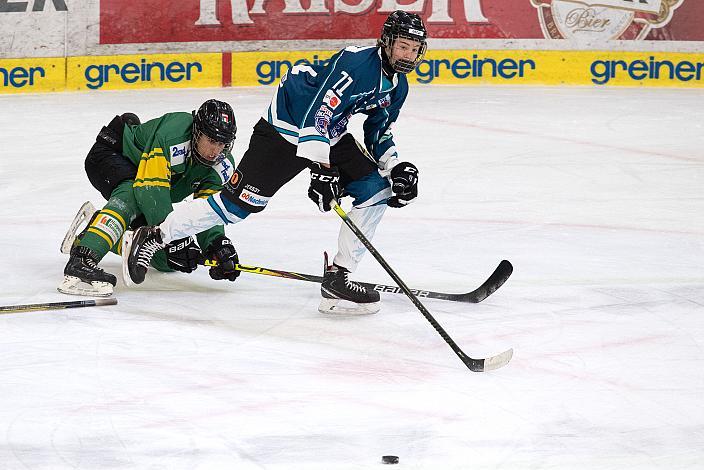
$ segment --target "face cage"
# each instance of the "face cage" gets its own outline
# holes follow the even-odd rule
[[[197,162],[203,165],[207,166],[212,167],[223,161],[226,157],[226,153],[230,152],[234,144],[234,139],[225,145],[222,152],[216,156],[213,160],[209,160],[201,156],[197,150],[197,142],[201,135],[205,134],[201,131],[194,124],[194,129],[192,135],[192,153]]]
[[[427,43],[424,41],[420,41],[416,38],[405,35],[397,34],[392,35],[387,35],[382,42],[387,49],[387,56],[389,59],[389,64],[396,73],[407,74],[413,71],[423,59],[427,49]],[[415,60],[398,59],[392,62],[393,48],[395,41],[400,38],[407,39],[418,42],[421,44],[418,54]]]

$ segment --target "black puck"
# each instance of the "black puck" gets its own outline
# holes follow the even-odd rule
[[[385,464],[398,464],[399,460],[399,456],[388,455],[384,455],[386,456],[382,456],[382,463]]]

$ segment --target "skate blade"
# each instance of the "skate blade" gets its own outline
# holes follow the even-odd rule
[[[124,285],[130,287],[134,285],[129,274],[129,266],[128,261],[134,234],[134,231],[128,230],[123,235],[121,250],[122,262],[122,277]]]
[[[318,308],[319,312],[326,314],[366,315],[378,313],[380,309],[380,302],[366,303],[356,303],[340,299],[334,299],[322,298]]]
[[[58,291],[65,294],[96,297],[110,297],[113,293],[113,285],[107,282],[93,281],[89,283],[83,282],[79,278],[71,276],[64,276],[64,280],[57,288]]]
[[[93,205],[90,201],[86,201],[78,211],[65,235],[60,247],[60,253],[69,254],[77,235],[79,227],[95,213],[95,209]]]

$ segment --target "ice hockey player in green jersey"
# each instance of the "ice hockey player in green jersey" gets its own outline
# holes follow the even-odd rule
[[[223,183],[229,180],[234,171],[234,161],[231,152],[237,129],[233,109],[228,103],[211,99],[202,104],[198,111],[169,113],[141,124],[136,114],[128,113],[117,116],[101,130],[85,161],[85,170],[91,183],[108,202],[92,215],[85,229],[66,247],[66,239],[61,251],[70,250],[70,258],[64,270],[64,278],[57,290],[67,294],[94,296],[110,296],[117,278],[97,265],[110,250],[119,254],[122,235],[129,228],[161,223],[173,209],[171,205],[191,195],[195,198],[206,198],[222,189]],[[210,269],[212,279],[234,281],[240,272],[234,270],[239,258],[233,244],[225,235],[223,225],[218,225],[197,234],[198,246],[191,236],[176,240],[155,254],[151,264],[156,270],[193,272],[205,257],[219,261],[217,266]],[[68,240],[74,239],[75,222],[67,235]]]

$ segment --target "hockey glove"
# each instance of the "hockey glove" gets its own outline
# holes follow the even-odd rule
[[[203,256],[201,251],[192,237],[187,237],[181,239],[175,240],[164,247],[164,250],[166,254],[167,264],[171,269],[186,273],[190,273],[196,270],[199,264],[203,264]]]
[[[224,280],[235,281],[240,274],[236,267],[239,263],[238,255],[230,239],[224,236],[214,239],[206,251],[208,259],[217,261],[218,265],[210,268],[209,273],[210,277],[215,280]]]
[[[391,187],[393,194],[391,198],[387,201],[387,205],[395,208],[404,207],[415,199],[418,194],[418,169],[414,164],[407,162],[402,162],[394,166],[390,173]]]
[[[339,173],[336,167],[327,168],[316,162],[312,162],[310,166],[311,177],[311,181],[308,193],[309,198],[316,204],[321,212],[326,212],[330,210],[330,203],[334,200],[339,202],[340,192],[339,182],[340,178]]]

